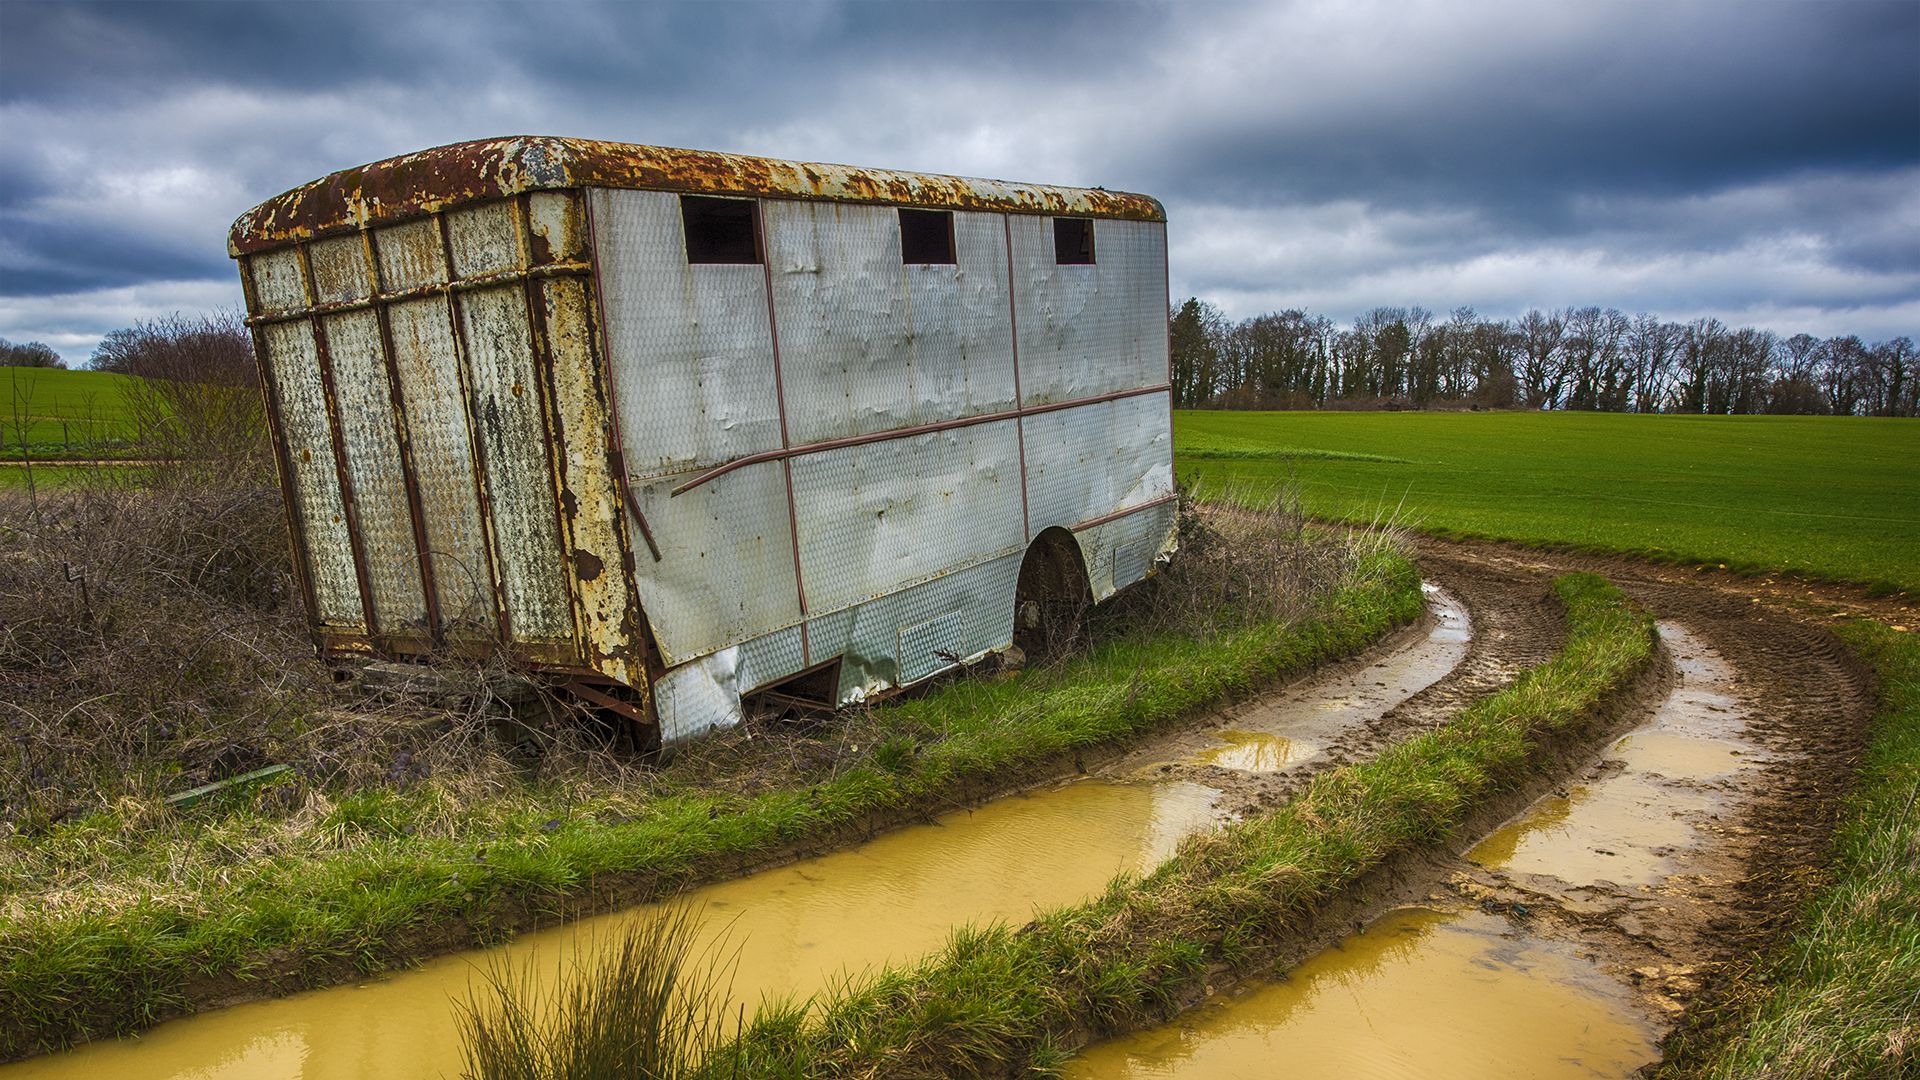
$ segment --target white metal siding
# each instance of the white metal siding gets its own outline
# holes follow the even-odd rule
[[[306,564],[319,623],[335,627],[364,627],[365,617],[360,601],[331,438],[331,431],[312,326],[303,320],[268,325],[263,334],[290,471],[292,494],[306,543]]]
[[[332,366],[342,436],[358,526],[365,554],[375,622],[381,632],[425,630],[427,615],[419,573],[419,563],[396,435],[389,386],[376,313],[370,309],[327,316],[322,321]]]
[[[1010,217],[1023,398],[1028,405],[1093,396],[1109,392],[1166,383],[1167,365],[1164,228],[1161,223],[1095,220],[1095,265],[1056,265],[1053,218],[1038,216]]]

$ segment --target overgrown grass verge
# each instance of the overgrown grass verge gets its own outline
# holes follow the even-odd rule
[[[814,1010],[794,1003],[766,1009],[717,1067],[755,1076],[848,1076],[931,1077],[1010,1073],[1053,1065],[1087,1038],[1114,1034],[1156,1021],[1190,998],[1218,964],[1237,965],[1259,957],[1268,942],[1301,925],[1315,908],[1389,857],[1440,840],[1487,797],[1520,784],[1542,740],[1575,729],[1654,657],[1656,639],[1652,618],[1602,578],[1577,573],[1555,581],[1568,619],[1568,640],[1558,656],[1459,713],[1441,728],[1395,744],[1371,761],[1321,774],[1296,799],[1275,811],[1187,841],[1170,861],[1140,880],[1120,879],[1095,901],[1046,914],[1023,930],[1000,925],[958,930],[943,951],[916,966],[891,969],[831,995]]]
[[[772,743],[781,769],[760,762],[746,783],[712,784],[720,766],[697,758],[654,773],[632,770],[607,783],[550,773],[427,771],[413,754],[387,778],[347,784],[315,778],[186,814],[163,810],[150,795],[132,793],[34,832],[0,840],[0,1060],[112,1032],[134,1031],[192,1006],[211,992],[230,997],[248,980],[284,989],[392,966],[425,953],[497,940],[511,931],[622,898],[664,894],[692,880],[723,875],[805,845],[921,815],[1062,767],[1081,751],[1127,739],[1362,646],[1423,609],[1416,571],[1398,554],[1377,550],[1342,562],[1337,584],[1294,619],[1263,611],[1199,638],[1178,625],[1121,633],[1067,663],[998,680],[967,679],[833,726],[813,740],[761,736],[741,754]],[[346,722],[301,712],[302,732]],[[786,754],[822,747],[824,762]],[[421,755],[453,736],[439,729]]]
[[[1733,1035],[1713,1048],[1680,1045],[1665,1076],[1711,1078],[1909,1077],[1920,1062],[1920,637],[1865,620],[1838,628],[1836,633],[1879,674],[1882,703],[1856,789],[1848,801],[1834,842],[1833,881],[1812,900],[1797,933],[1748,975],[1730,1017],[1720,1018],[1705,1035],[1732,1030]]]

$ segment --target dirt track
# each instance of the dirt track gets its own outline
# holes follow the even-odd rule
[[[1840,799],[1849,788],[1876,702],[1872,677],[1821,623],[1861,613],[1900,623],[1916,614],[1907,603],[1793,581],[1768,581],[1632,561],[1519,550],[1504,546],[1426,542],[1419,557],[1424,574],[1473,602],[1489,667],[1504,653],[1517,662],[1525,647],[1501,644],[1498,631],[1509,621],[1518,636],[1535,637],[1534,609],[1552,574],[1589,569],[1609,577],[1667,624],[1676,660],[1718,660],[1730,671],[1723,688],[1740,717],[1726,726],[1754,746],[1753,760],[1733,780],[1669,783],[1671,791],[1697,787],[1714,809],[1690,814],[1701,842],[1674,857],[1674,871],[1640,884],[1558,878],[1483,867],[1455,852],[1402,879],[1395,899],[1464,902],[1505,915],[1526,934],[1576,942],[1590,958],[1634,988],[1645,1014],[1663,1030],[1694,1030],[1711,1023],[1730,965],[1749,960],[1777,939],[1810,891],[1820,883]],[[1623,767],[1612,738],[1584,753],[1568,754],[1557,790],[1600,783]],[[1674,680],[1670,672],[1662,685],[1648,688],[1614,721],[1614,732],[1648,724]],[[1471,663],[1422,698],[1457,702],[1472,674]],[[1396,726],[1401,729],[1427,721],[1412,701]],[[1654,806],[1651,812],[1679,818],[1684,811]],[[1422,881],[1436,888],[1421,896]]]

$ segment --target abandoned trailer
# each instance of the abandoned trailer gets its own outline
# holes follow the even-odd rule
[[[848,704],[1006,648],[1040,610],[1102,598],[1148,575],[1174,548],[1164,211],[1142,196],[556,138],[512,138],[447,146],[333,174],[249,210],[231,230],[265,385],[299,574],[316,643],[324,655],[409,659],[500,650],[589,703],[635,721],[643,738],[672,742],[742,718],[742,696],[777,689]]]

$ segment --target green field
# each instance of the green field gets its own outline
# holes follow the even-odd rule
[[[19,460],[29,449],[34,459],[122,452],[132,432],[125,392],[133,377],[102,372],[0,367],[0,460]]]
[[[1185,411],[1175,414],[1175,449],[1179,472],[1205,492],[1227,485],[1296,481],[1308,511],[1340,520],[1391,516],[1424,531],[1589,547],[1757,571],[1782,569],[1920,594],[1920,420],[1844,417],[1653,416],[1579,413],[1261,413]]]

